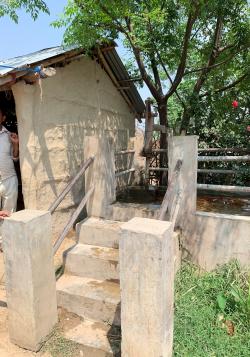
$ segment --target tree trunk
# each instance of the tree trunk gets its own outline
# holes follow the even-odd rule
[[[182,135],[186,135],[187,129],[188,129],[191,117],[191,114],[189,109],[184,109],[184,111],[182,117],[180,129],[180,134]]]
[[[167,109],[167,102],[165,101],[163,102],[158,103],[158,108],[160,123],[160,125],[165,125],[168,129]],[[167,133],[162,133],[161,131],[160,138],[160,149],[167,149]],[[160,153],[160,167],[167,167],[168,161],[168,157],[167,153]],[[160,185],[167,185],[167,172],[160,172]]]

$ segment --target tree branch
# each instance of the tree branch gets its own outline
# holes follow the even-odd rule
[[[193,26],[198,14],[198,7],[197,5],[194,15],[190,13],[187,21],[182,50],[180,62],[177,71],[175,78],[171,87],[165,96],[166,100],[168,98],[174,93],[181,81],[184,73],[186,64],[187,56],[189,42]]]
[[[222,17],[218,16],[215,29],[214,36],[214,40],[212,50],[206,67],[204,67],[194,87],[193,93],[199,93],[200,90],[202,86],[206,79],[207,74],[210,70],[211,72],[211,68],[215,63],[216,59],[218,56],[218,50],[220,45],[222,33]]]
[[[207,77],[208,72],[211,71],[211,68],[209,69],[215,62],[218,55],[218,49],[220,45],[221,38],[222,32],[222,19],[218,15],[214,32],[213,46],[212,47],[211,53],[208,60],[207,66],[203,68],[199,77],[196,82],[189,100],[189,104],[183,114],[181,124],[180,130],[181,132],[185,132],[189,124],[191,116],[194,114],[194,109],[192,105],[190,105],[190,101],[193,96],[197,96],[200,92],[201,88]]]
[[[119,29],[120,32],[125,33],[126,31],[124,27],[122,25],[117,19],[117,18],[112,15],[112,13],[110,13],[108,9],[99,1],[98,2],[100,7],[103,12],[110,17],[114,24],[116,25],[117,29]]]
[[[250,75],[248,74],[250,73],[246,73],[239,78],[233,82],[228,85],[225,86],[214,91],[214,93],[217,93],[225,91],[234,87],[241,82]],[[212,92],[208,91],[206,92],[205,93],[200,95],[199,97],[202,98],[209,95]]]
[[[172,85],[173,85],[173,81],[166,68],[166,66],[165,66],[161,57],[160,54],[156,48],[156,53],[158,57],[160,63],[167,77],[171,84]],[[186,106],[184,102],[181,98],[176,88],[175,93],[176,95],[182,105],[185,110]]]
[[[171,84],[172,85],[173,85],[173,81],[166,68],[166,67],[163,62],[162,58],[154,41],[152,37],[152,43],[157,56],[160,63],[167,77]],[[148,20],[148,29],[149,33],[153,36],[153,29],[152,24],[149,18]],[[175,92],[177,97],[180,101],[184,108],[185,108],[185,104],[181,99],[176,89]],[[161,94],[163,97],[162,85],[161,87]],[[159,80],[160,82],[160,77]]]
[[[139,69],[141,74],[141,76],[144,81],[148,87],[152,95],[155,99],[159,101],[161,98],[161,96],[158,91],[156,87],[148,74],[142,57],[140,47],[136,46],[133,40],[133,30],[131,21],[132,20],[127,17],[125,19],[129,32],[126,32],[125,34],[130,44],[132,49]]]
[[[229,44],[223,47],[218,48],[218,52],[221,53],[227,50],[228,49],[232,48],[236,45],[234,44]]]
[[[219,63],[208,66],[202,67],[200,68],[187,71],[184,74],[184,76],[194,73],[201,71],[208,70],[206,71],[210,71],[212,69],[220,66],[227,63],[228,62],[230,62],[233,57],[239,53],[235,54],[234,54],[225,60],[220,62]]]
[[[158,67],[155,56],[154,51],[150,50],[149,57],[150,57],[151,65],[154,77],[155,85],[156,83],[156,88],[158,89],[160,96],[163,96],[163,91],[160,77],[158,69]],[[154,49],[156,49],[156,47],[154,44],[153,28],[149,17],[147,23],[147,27],[150,37],[151,37],[151,41],[153,44]]]
[[[153,53],[150,57],[151,65],[154,77],[155,84],[157,89],[158,89],[161,96],[163,95],[162,85],[161,82],[158,69],[157,66],[157,64]]]

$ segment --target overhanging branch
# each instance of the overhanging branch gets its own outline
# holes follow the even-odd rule
[[[250,75],[248,74],[250,73],[246,73],[233,82],[225,86],[214,91],[213,93],[217,93],[225,91],[230,89],[234,87],[241,82]],[[212,93],[209,91],[208,91],[204,93],[199,96],[201,98],[202,98],[209,95],[210,94]]]

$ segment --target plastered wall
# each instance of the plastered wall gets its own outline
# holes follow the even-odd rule
[[[103,69],[94,61],[89,58],[85,57],[62,68],[57,68],[55,76],[39,81],[33,85],[28,85],[23,82],[19,82],[12,87],[16,105],[20,143],[20,161],[25,207],[35,209],[47,209],[68,181],[77,171],[84,158],[84,136],[89,135],[105,135],[113,137],[116,151],[126,148],[130,137],[134,135],[135,120],[134,115]],[[78,203],[83,193],[84,183],[81,179],[77,186],[61,205],[57,223],[58,227],[62,225],[59,219],[66,221],[62,217],[63,211],[68,215],[69,209]]]

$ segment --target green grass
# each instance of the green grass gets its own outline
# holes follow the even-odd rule
[[[243,298],[248,302],[249,282],[249,274],[241,272],[237,262],[233,262],[209,273],[200,272],[198,268],[190,264],[186,263],[177,275],[175,293],[175,315],[174,338],[174,357],[250,357],[250,325],[249,316],[240,301],[236,301],[232,294],[232,286],[236,287],[241,290]],[[219,295],[223,295],[226,300],[226,305],[224,310],[220,310],[219,305],[217,300]],[[232,336],[227,333],[229,332],[225,324],[225,320],[231,321],[234,327],[234,332]]]
[[[73,357],[80,356],[80,348],[78,344],[74,342],[63,337],[62,333],[59,328],[55,328],[55,329],[48,340],[43,346],[41,351],[44,352],[49,352],[49,354],[53,357]]]

